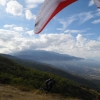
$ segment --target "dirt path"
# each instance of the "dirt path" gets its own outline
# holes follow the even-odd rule
[[[0,100],[78,100],[76,99],[67,99],[63,98],[58,95],[53,95],[42,93],[39,91],[38,90],[33,92],[25,92],[21,91],[18,89],[11,86],[5,85],[7,86],[3,85],[0,85]]]

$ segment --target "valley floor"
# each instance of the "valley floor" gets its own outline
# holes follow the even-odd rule
[[[72,98],[67,99],[62,97],[61,96],[52,94],[51,96],[51,94],[47,94],[43,93],[38,90],[33,91],[29,92],[25,92],[18,89],[14,87],[7,85],[1,85],[0,83],[0,100],[80,100],[78,99],[70,99]]]

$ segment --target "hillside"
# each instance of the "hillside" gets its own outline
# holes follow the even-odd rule
[[[94,60],[88,59],[84,59],[77,57],[65,54],[61,54],[54,52],[39,50],[26,50],[22,51],[11,54],[12,55],[22,59],[26,59],[35,62],[33,61],[43,62],[41,63],[49,64],[55,67],[56,68],[58,68],[67,72],[69,72],[73,74],[81,76],[89,79],[93,79],[100,80],[100,62]]]
[[[52,89],[51,94],[59,94],[65,97],[78,98],[84,100],[93,100],[97,98],[99,98],[96,100],[99,100],[100,99],[100,95],[95,91],[94,90],[84,86],[78,84],[68,79],[52,74],[46,73],[33,69],[26,67],[24,67],[7,58],[0,56],[0,84],[7,84],[12,85],[20,89],[20,90],[27,91],[27,92],[30,91],[37,90],[41,88],[41,87],[45,87],[45,80],[46,80],[51,77],[55,79],[56,80],[56,84]]]
[[[17,57],[5,54],[0,54],[3,56],[9,58],[22,65],[22,66],[26,66],[39,70],[44,72],[48,72],[54,74],[67,78],[78,83],[79,84],[85,85],[92,88],[96,90],[99,90],[100,92],[100,85],[99,82],[100,84],[99,80],[97,83],[97,80],[95,80],[91,81],[78,76],[74,75],[62,70],[58,69],[53,66],[49,64],[46,64],[34,61],[27,60],[18,58]]]

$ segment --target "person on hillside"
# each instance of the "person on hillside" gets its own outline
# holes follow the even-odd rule
[[[46,90],[45,88],[46,92],[47,94],[50,90],[51,91],[52,88],[56,81],[52,78],[51,78],[47,80],[46,81]]]

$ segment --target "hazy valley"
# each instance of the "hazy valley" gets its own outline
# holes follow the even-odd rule
[[[81,58],[68,55],[64,54],[61,54],[53,52],[50,52],[38,50],[36,51],[23,51],[12,54],[11,55],[15,56],[22,59],[26,59],[30,61],[37,61],[39,62],[49,64],[54,66],[52,67],[58,68],[65,71],[69,72],[73,74],[85,77],[85,78],[96,79],[100,80],[100,62],[88,59],[85,59]]]

